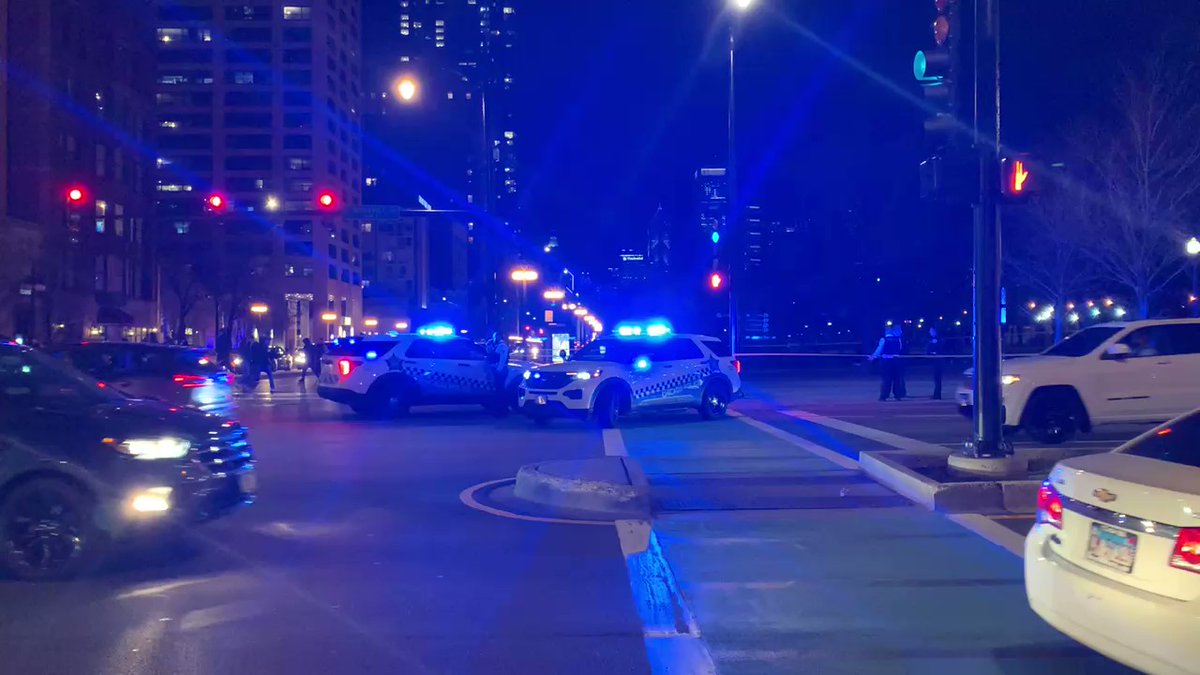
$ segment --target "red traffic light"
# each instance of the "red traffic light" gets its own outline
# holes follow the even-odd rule
[[[226,202],[225,198],[219,194],[212,194],[207,198],[206,203],[210,209],[217,211],[225,209]]]
[[[68,202],[78,203],[84,200],[85,193],[82,187],[77,186],[69,188],[66,194]]]
[[[336,203],[336,199],[333,193],[327,191],[321,193],[318,197],[317,201],[322,208],[329,209],[334,207]]]
[[[711,289],[718,290],[724,285],[724,279],[722,274],[714,271],[709,278],[709,284]]]

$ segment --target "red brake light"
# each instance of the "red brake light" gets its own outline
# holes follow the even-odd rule
[[[1174,550],[1170,559],[1170,566],[1176,568],[1200,574],[1200,528],[1182,528],[1177,538]]]
[[[739,359],[734,359],[733,364],[735,368],[736,373],[740,375],[742,371],[742,365]]]
[[[339,375],[343,378],[349,376],[357,364],[350,360],[342,358],[344,359],[338,359],[336,363],[337,365]]]
[[[1047,482],[1044,482],[1038,491],[1037,504],[1037,523],[1047,523],[1057,528],[1062,529],[1062,521],[1063,505],[1061,496],[1056,489]]]
[[[180,374],[173,376],[173,382],[186,389],[204,387],[208,382],[207,378],[201,376]]]

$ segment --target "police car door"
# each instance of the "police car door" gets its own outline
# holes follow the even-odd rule
[[[657,350],[664,373],[661,384],[663,391],[662,405],[680,405],[698,402],[703,385],[704,377],[710,365],[703,352],[690,337],[674,337],[661,344]]]
[[[493,367],[487,361],[487,353],[482,347],[465,338],[455,338],[444,345],[445,357],[452,362],[454,385],[456,389],[455,397],[466,400],[477,400],[488,396],[495,391],[495,379]]]

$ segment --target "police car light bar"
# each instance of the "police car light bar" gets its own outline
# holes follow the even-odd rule
[[[426,337],[452,337],[455,332],[454,328],[448,324],[432,324],[418,329],[418,335]]]
[[[638,337],[642,336],[653,337],[662,337],[672,334],[672,327],[668,322],[659,320],[654,320],[643,325],[639,324],[627,323],[618,325],[615,330],[616,334],[621,337]]]

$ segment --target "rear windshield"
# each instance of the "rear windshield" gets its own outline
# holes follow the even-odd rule
[[[718,339],[701,339],[702,343],[706,346],[718,357],[723,358],[733,356],[729,345],[725,341]]]
[[[394,341],[345,339],[329,344],[325,354],[332,356],[357,357],[365,357],[368,352],[374,352],[380,357],[384,356],[398,343]]]
[[[1124,454],[1150,458],[1200,468],[1200,412],[1194,412],[1189,415],[1162,426],[1121,451]]]

